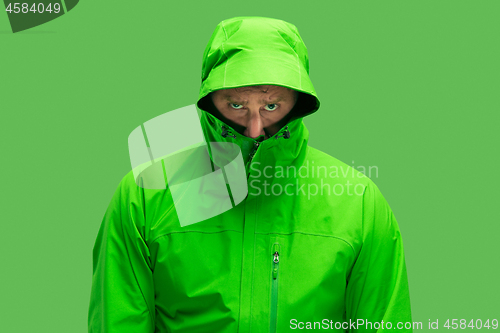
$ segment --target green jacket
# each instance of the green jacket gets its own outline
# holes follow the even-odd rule
[[[378,323],[391,323],[392,329],[411,321],[409,293],[401,234],[393,212],[377,187],[370,179],[350,166],[308,145],[309,133],[302,121],[303,117],[318,110],[320,103],[309,77],[307,50],[295,26],[284,21],[258,17],[237,17],[219,23],[208,44],[203,57],[202,82],[197,106],[201,113],[200,122],[206,142],[233,142],[241,149],[248,185],[248,195],[222,214],[182,227],[169,189],[148,189],[137,185],[132,170],[122,179],[103,218],[93,250],[93,274],[88,323],[90,333],[198,332],[287,332],[304,328],[329,329],[350,332],[375,332]],[[214,90],[257,84],[276,84],[300,91],[293,118],[277,133],[265,141],[244,137],[215,116],[208,94]]]

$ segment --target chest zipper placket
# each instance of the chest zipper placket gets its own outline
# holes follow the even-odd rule
[[[279,259],[279,254],[280,248],[278,243],[274,243],[272,250],[272,269],[271,292],[271,298],[270,321],[270,332],[275,333],[277,324],[277,314],[278,292],[278,281]]]
[[[250,170],[250,166],[252,162],[252,160],[258,149],[260,145],[260,142],[254,141],[253,146],[253,148],[249,155],[249,158],[246,164],[246,169],[249,170]],[[248,171],[247,176],[247,180],[250,176],[250,171]]]
[[[260,142],[256,142],[258,141],[254,142],[254,147],[251,153],[250,157],[250,161],[251,161],[256,153],[257,150],[260,144]]]

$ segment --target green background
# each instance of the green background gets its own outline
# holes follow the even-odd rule
[[[126,139],[133,129],[155,116],[196,102],[200,85],[202,53],[217,23],[233,16],[264,16],[282,19],[296,25],[309,50],[311,78],[322,104],[320,110],[304,120],[311,134],[309,144],[353,166],[378,166],[378,177],[372,176],[393,209],[403,235],[414,321],[421,321],[427,331],[428,320],[465,319],[500,319],[499,166],[500,56],[500,1],[487,1],[253,1],[246,3],[222,1],[91,1],[81,1],[71,12],[43,25],[13,35],[5,12],[0,13],[1,211],[1,332],[86,332],[92,269],[92,249],[103,215],[120,180],[131,169]]]

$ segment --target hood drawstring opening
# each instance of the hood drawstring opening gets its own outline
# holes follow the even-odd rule
[[[276,136],[276,139],[283,137],[285,139],[289,139],[291,136],[291,134],[289,130],[288,131],[288,126],[286,126],[284,131],[283,134],[284,135]]]
[[[221,136],[225,138],[229,136],[230,137],[236,138],[236,135],[232,134],[233,133],[226,128],[228,127],[222,126],[222,131]]]
[[[226,126],[221,126],[222,132],[221,131],[221,136],[225,138],[228,137],[236,138],[236,134],[235,136]],[[283,134],[275,137],[277,139],[282,137],[285,139],[289,139],[291,136],[291,134],[289,130],[287,125],[284,129]]]

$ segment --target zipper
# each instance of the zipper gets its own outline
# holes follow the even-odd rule
[[[256,153],[257,150],[260,145],[260,142],[254,141],[253,143],[253,147],[249,154],[249,158],[246,163],[245,165],[245,169],[247,170],[246,178],[249,179],[251,173],[250,168],[251,163],[253,158]]]
[[[270,321],[270,332],[275,333],[277,324],[277,314],[278,292],[278,282],[279,260],[279,255],[280,247],[278,243],[274,243],[272,250],[272,268],[271,291],[271,298]]]
[[[251,161],[256,153],[257,150],[260,144],[260,142],[256,142],[258,141],[254,142],[254,147],[250,155],[249,163]]]

